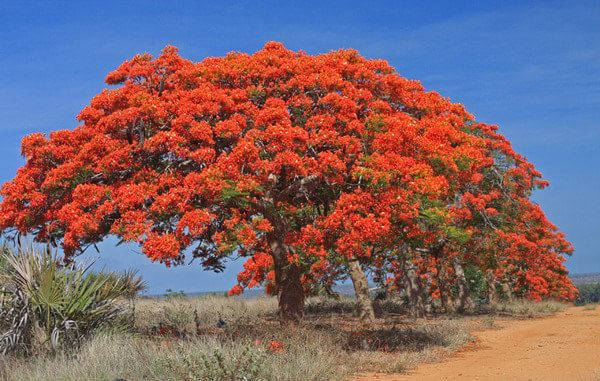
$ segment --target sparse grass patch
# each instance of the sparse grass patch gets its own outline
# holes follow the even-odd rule
[[[492,329],[497,328],[496,322],[493,316],[486,316],[481,322],[483,328],[486,329]]]
[[[305,311],[306,315],[320,315],[345,314],[354,314],[356,310],[356,300],[353,296],[342,295],[338,298],[334,298],[318,296],[308,298],[306,302]],[[406,312],[406,308],[405,301],[397,295],[393,295],[383,300],[375,300],[373,304],[377,315],[388,315],[401,314]]]
[[[470,336],[463,323],[456,320],[441,320],[433,323],[425,322],[419,325],[406,327],[386,327],[371,329],[366,329],[355,332],[354,331],[348,341],[347,347],[352,350],[368,350],[372,351],[377,350],[388,352],[402,351],[417,352],[422,351],[429,347],[441,347],[456,348],[468,342]]]
[[[140,300],[137,305],[136,328],[139,332],[157,334],[165,331],[176,333],[181,336],[189,336],[199,334],[198,330],[211,330],[222,324],[230,326],[254,324],[257,318],[276,315],[277,307],[277,302],[276,298],[264,297],[249,300],[212,295],[196,297],[179,297],[163,299],[148,298]]]
[[[494,307],[488,308],[488,312],[498,314],[521,318],[531,318],[551,315],[566,310],[567,304],[552,300],[546,300],[537,302],[521,299],[523,300],[517,300],[510,302],[501,303]]]

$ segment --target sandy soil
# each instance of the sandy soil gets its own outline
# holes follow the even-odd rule
[[[360,381],[375,380],[380,381],[437,380],[600,380],[600,306],[594,310],[586,310],[582,307],[572,307],[563,312],[551,317],[528,320],[508,320],[498,322],[500,329],[473,333],[478,339],[474,346],[457,353],[452,357],[440,363],[423,364],[407,375],[387,375],[371,374],[355,379]]]

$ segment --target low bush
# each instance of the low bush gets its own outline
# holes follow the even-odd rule
[[[583,284],[578,286],[579,293],[578,297],[575,301],[576,305],[583,305],[593,303],[600,303],[600,283],[591,283],[589,284]]]

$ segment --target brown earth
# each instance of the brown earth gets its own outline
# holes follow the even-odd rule
[[[443,380],[600,380],[600,306],[595,310],[587,310],[582,307],[570,307],[565,311],[550,317],[527,320],[501,320],[497,322],[501,329],[473,332],[477,339],[476,344],[459,352],[440,363],[422,364],[413,371],[405,375],[371,374],[354,379],[358,381],[374,380],[378,381]]]

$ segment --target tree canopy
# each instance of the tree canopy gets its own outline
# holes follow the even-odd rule
[[[248,258],[232,294],[262,283],[279,296],[282,317],[299,318],[308,286],[336,281],[350,260],[357,260],[367,269],[381,273],[388,283],[395,284],[410,262],[431,296],[440,298],[442,271],[450,280],[454,275],[453,260],[492,273],[493,278],[527,297],[572,299],[576,293],[563,264],[564,255],[572,252],[571,245],[530,198],[532,190],[548,185],[533,165],[515,151],[495,126],[478,122],[465,108],[400,76],[386,61],[364,59],[356,50],[341,50],[315,56],[288,50],[280,43],[270,42],[254,54],[235,53],[194,63],[179,56],[176,47],[166,47],[160,56],[136,55],[107,76],[106,83],[114,86],[99,92],[79,114],[77,128],[27,136],[22,140],[22,154],[27,160],[14,179],[1,188],[0,227],[6,233],[31,234],[39,241],[60,245],[68,258],[112,234],[123,241],[140,243],[147,258],[170,265],[182,263],[185,256],[196,258],[205,268],[220,271],[231,256]]]

